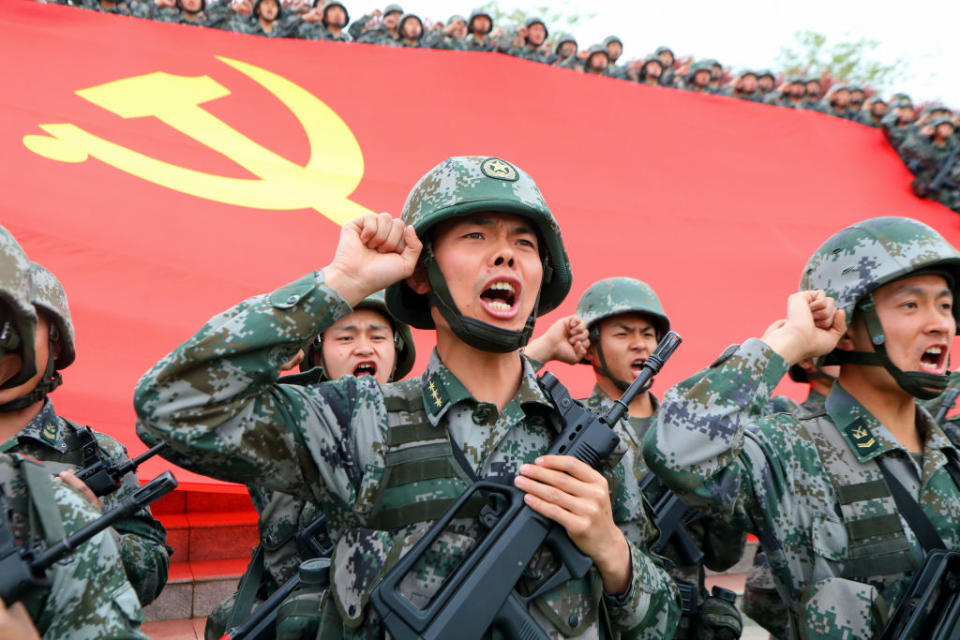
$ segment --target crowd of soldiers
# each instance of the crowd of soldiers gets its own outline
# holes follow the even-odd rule
[[[464,156],[444,160],[414,184],[399,217],[369,214],[345,225],[330,263],[271,292],[248,299],[212,318],[147,372],[134,390],[137,435],[169,461],[203,475],[247,485],[260,516],[261,541],[236,594],[207,618],[206,638],[215,639],[260,612],[273,611],[268,638],[396,638],[415,612],[439,605],[473,608],[476,638],[490,625],[510,629],[518,616],[553,637],[737,639],[743,631],[734,593],[705,586],[705,569],[724,570],[740,559],[748,532],[757,536],[761,547],[745,591],[745,610],[777,638],[875,638],[907,601],[912,577],[936,550],[960,551],[960,429],[942,397],[959,382],[946,370],[959,316],[960,252],[926,224],[900,217],[867,219],[833,234],[800,270],[799,292],[787,293],[787,314],[658,398],[647,383],[623,403],[606,455],[561,456],[583,427],[566,424],[571,401],[535,373],[551,360],[592,367],[597,386],[579,405],[604,416],[633,381],[656,370],[658,345],[674,342],[670,317],[648,283],[616,273],[585,288],[574,313],[533,337],[536,319],[560,306],[574,283],[560,227],[530,175],[501,157]],[[169,555],[163,528],[145,509],[88,542],[17,599],[6,578],[26,545],[46,545],[89,522],[138,483],[131,473],[103,503],[74,469],[88,465],[91,454],[124,461],[123,446],[98,433],[91,449],[84,427],[57,414],[49,397],[78,353],[65,292],[54,274],[30,260],[14,238],[0,227],[0,487],[1,630],[4,638],[140,638],[141,606],[156,598],[166,580]],[[482,582],[484,602],[447,600],[449,582],[462,578],[508,511],[495,499],[509,490],[556,531],[536,543],[508,578]],[[410,377],[416,354],[409,326],[435,331],[436,345],[423,373]],[[811,387],[802,405],[771,394],[786,373]],[[481,479],[490,501],[454,503]],[[379,594],[389,580],[408,609]],[[958,609],[917,605],[931,617]],[[562,554],[558,534],[580,552]],[[679,495],[682,511],[659,509]],[[427,548],[416,543],[427,534],[438,536]]]
[[[95,10],[183,24],[192,24],[264,36],[367,43],[390,46],[476,51],[494,51],[549,65],[643,84],[727,96],[759,103],[820,112],[872,127],[880,127],[916,177],[912,188],[918,196],[933,199],[960,213],[960,165],[953,150],[960,148],[960,115],[939,104],[926,105],[918,115],[909,96],[898,92],[887,101],[870,88],[854,84],[840,84],[818,75],[779,75],[771,70],[743,69],[731,75],[718,60],[678,58],[670,47],[662,46],[643,59],[622,61],[623,43],[618,36],[609,36],[600,43],[582,49],[572,33],[552,34],[544,20],[532,16],[521,26],[496,27],[492,13],[478,8],[467,16],[453,15],[445,22],[424,20],[416,14],[407,12],[398,4],[389,4],[351,22],[347,6],[338,0],[156,0],[48,0]]]

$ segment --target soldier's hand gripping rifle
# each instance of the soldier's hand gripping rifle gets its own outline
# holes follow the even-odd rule
[[[960,640],[960,553],[942,550],[935,550],[928,553],[924,563],[915,575],[899,606],[881,635],[879,640]]]
[[[159,443],[141,455],[118,464],[103,455],[92,431],[89,427],[82,427],[77,433],[85,466],[76,472],[76,476],[87,484],[87,485],[96,496],[101,497],[111,493],[119,488],[123,477],[128,473],[133,472],[144,462],[167,447],[167,443]]]
[[[118,501],[115,507],[77,531],[64,537],[61,541],[43,550],[28,549],[17,544],[7,522],[5,505],[0,505],[0,596],[8,607],[18,601],[35,589],[44,588],[49,584],[46,575],[46,570],[69,554],[78,546],[111,526],[118,520],[124,518],[150,504],[176,487],[178,481],[167,471]]]
[[[547,640],[548,636],[528,612],[528,603],[572,578],[583,578],[593,561],[578,549],[560,525],[534,511],[524,503],[524,493],[511,485],[481,480],[473,484],[382,579],[372,592],[371,600],[394,640],[459,638],[480,638],[490,627],[495,627],[507,638],[530,640]],[[680,336],[670,331],[646,361],[641,372],[606,416],[601,418],[572,399],[569,393],[551,373],[545,373],[539,383],[551,396],[561,415],[563,429],[547,453],[573,456],[595,468],[616,449],[619,439],[611,428],[625,413],[630,402],[658,371],[680,343]],[[399,584],[431,548],[468,500],[478,494],[488,501],[479,514],[480,527],[485,531],[456,569],[447,577],[425,607],[418,607],[402,594]],[[528,596],[521,596],[514,587],[533,556],[544,543],[552,549],[561,566],[554,574],[543,579]]]

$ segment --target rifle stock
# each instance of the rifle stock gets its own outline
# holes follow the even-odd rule
[[[900,604],[881,635],[879,640],[960,640],[960,553],[942,550],[935,550],[928,553],[923,564],[914,577]]]

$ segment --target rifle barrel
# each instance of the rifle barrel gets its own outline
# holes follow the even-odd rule
[[[620,398],[615,401],[614,405],[603,419],[606,424],[613,425],[623,417],[627,411],[630,403],[653,376],[657,374],[682,341],[682,337],[670,330],[659,343],[655,350],[644,363],[642,371],[634,380]]]

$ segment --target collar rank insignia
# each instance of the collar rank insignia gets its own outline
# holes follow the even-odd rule
[[[856,420],[847,427],[845,431],[847,436],[853,443],[858,453],[862,455],[871,453],[880,446],[870,430],[861,418]]]
[[[488,177],[495,179],[509,181],[516,181],[519,177],[517,170],[510,164],[498,158],[487,158],[480,166],[481,172]]]
[[[43,440],[51,445],[55,445],[57,442],[57,430],[56,426],[51,420],[45,423],[40,435]]]
[[[434,415],[440,412],[447,402],[448,398],[445,387],[436,374],[433,374],[430,378],[425,390],[425,403],[429,412]]]

